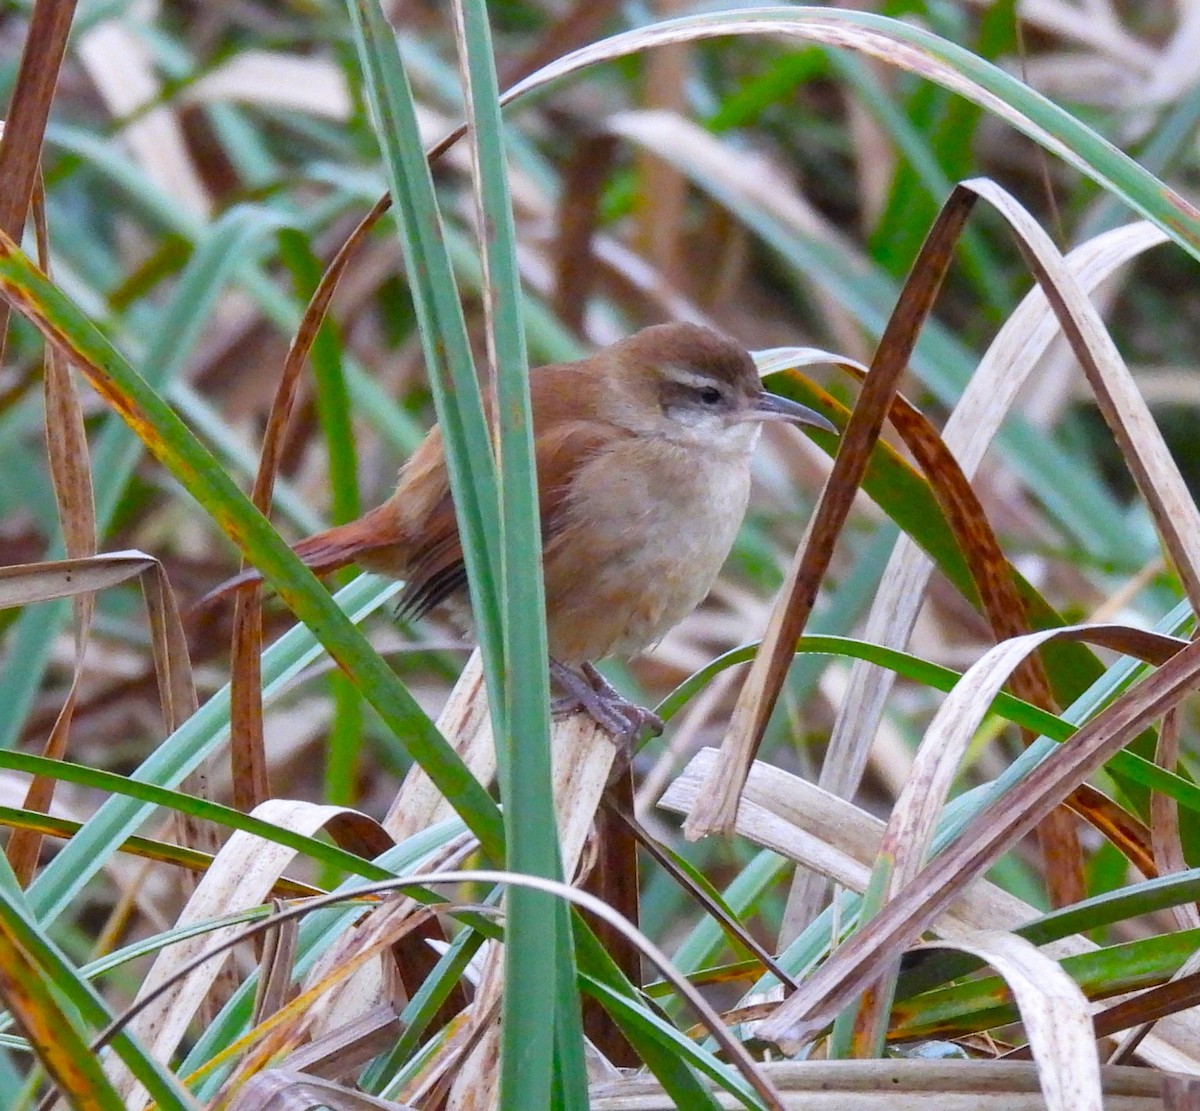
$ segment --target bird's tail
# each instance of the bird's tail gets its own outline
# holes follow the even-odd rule
[[[405,546],[394,510],[387,502],[353,521],[307,537],[294,545],[293,550],[310,569],[319,574],[327,574],[353,563],[362,561],[380,570],[400,566],[400,554]],[[202,610],[216,602],[234,595],[240,590],[262,582],[262,575],[257,569],[249,568],[217,585],[194,604],[193,610]]]

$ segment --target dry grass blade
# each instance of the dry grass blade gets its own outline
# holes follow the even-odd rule
[[[668,875],[715,921],[735,945],[743,947],[755,957],[766,971],[770,972],[785,986],[794,990],[797,985],[794,979],[782,968],[768,949],[757,940],[749,930],[682,870],[627,809],[615,811],[636,837],[636,841],[659,866]],[[674,795],[672,801],[678,801],[679,795]],[[663,805],[670,809],[669,805],[663,800]],[[707,748],[708,753],[715,751]]]
[[[266,933],[259,960],[259,976],[251,1021],[251,1025],[257,1025],[286,1005],[295,994],[292,978],[292,970],[295,956],[298,925],[294,919],[287,919]],[[274,904],[276,913],[283,908],[280,902],[275,899]]]
[[[248,812],[270,797],[263,729],[261,660],[263,631],[260,584],[237,592],[231,646],[231,767],[235,806]],[[251,499],[263,515],[269,517],[275,482],[282,462],[284,442],[298,392],[301,372],[328,308],[328,297],[323,300],[315,299],[289,349],[271,407]],[[326,272],[328,293],[331,295],[341,268],[336,259]]]
[[[932,947],[961,949],[985,960],[1001,974],[1014,994],[1032,1051],[1048,1111],[1103,1111],[1100,1071],[1088,1001],[1081,990],[1054,960],[1041,953],[1034,945],[1015,935],[994,931],[957,939],[952,943],[933,943]]]
[[[884,832],[883,821],[802,778],[758,760],[752,767],[739,807],[736,832],[759,846],[771,849],[828,878],[849,891],[865,892]],[[1036,917],[1038,909],[986,881],[976,881],[931,928],[940,936],[955,938],[977,931],[993,929],[1011,930]],[[717,758],[717,750],[707,747],[699,752],[659,799],[659,806],[673,813],[687,814]],[[1059,956],[1095,947],[1082,939],[1069,939],[1051,948]]]
[[[177,603],[162,565],[156,561],[150,573],[142,576],[143,592],[147,607],[156,675],[167,731],[172,733],[197,711],[198,701],[193,680],[187,641]]]
[[[495,775],[496,761],[480,651],[476,649],[468,659],[437,722],[438,728],[449,741],[479,781],[488,785]],[[416,764],[409,771],[383,822],[384,829],[398,844],[420,831],[452,816],[452,809],[422,769]]]
[[[1122,852],[1131,865],[1147,878],[1153,878],[1161,873],[1160,867],[1156,864],[1150,828],[1134,814],[1093,786],[1085,783],[1080,785],[1065,802],[1065,806],[1088,822]]]
[[[1042,632],[1008,640],[990,651],[964,675],[963,679],[949,694],[928,727],[903,790],[894,807],[880,850],[882,859],[892,862],[889,897],[893,897],[912,880],[925,862],[937,822],[973,734],[985,716],[987,706],[1012,673],[1037,645],[1068,636],[1116,645],[1124,643],[1129,650],[1147,651],[1151,658],[1160,661],[1181,649],[1183,642],[1167,637],[1155,637],[1154,642],[1143,642],[1144,633],[1119,626],[1094,626]]]
[[[783,1099],[744,1047],[726,1029],[719,1016],[657,946],[598,899],[563,883],[501,871],[468,870],[435,872],[365,885],[356,893],[360,898],[401,890],[418,882],[423,886],[450,884],[522,884],[566,900],[608,923],[639,949],[696,1011],[704,1025],[748,1083],[773,1111],[784,1111]],[[382,929],[373,929],[369,945],[341,964],[322,982],[312,986],[251,1035],[253,1041],[294,1020],[305,1021],[312,1001],[337,983],[349,978],[393,940],[396,929],[409,929],[414,917],[406,913],[391,916]],[[180,970],[189,978],[201,973],[233,944],[273,926],[286,917],[302,914],[345,899],[341,896],[329,896],[289,910],[271,920],[204,946]],[[175,993],[156,986],[149,1006],[136,1006],[135,1026],[158,1032],[155,1042],[161,1041],[164,1023],[174,1024],[174,1014],[161,1015],[161,1002]],[[129,1020],[122,1015],[102,1037],[101,1043]],[[488,1027],[495,1018],[494,1006],[487,1005],[483,1023]],[[476,1008],[488,997],[481,991],[475,1003]],[[279,805],[280,800],[272,800],[260,810]],[[230,1048],[230,1052],[244,1047],[245,1039]]]
[[[44,356],[44,398],[46,441],[51,478],[67,557],[82,560],[97,554],[96,521],[88,445],[80,404],[73,377],[59,350],[47,345]],[[87,593],[74,596],[73,605],[75,661],[71,684],[42,750],[45,757],[60,760],[65,754],[84,669],[86,650],[94,609],[94,595]],[[8,860],[19,883],[25,887],[34,876],[42,839],[30,830],[15,831],[7,847]],[[35,176],[33,211],[39,260],[46,274],[50,273],[50,251],[44,193],[40,171]],[[55,788],[54,780],[36,778],[30,785],[24,806],[26,810],[48,812]]]
[[[263,636],[260,586],[256,584],[237,593],[231,639],[230,666],[231,685],[230,696],[230,759],[234,806],[248,812],[271,796],[267,767],[263,726],[261,659]]]
[[[1150,799],[1151,834],[1154,863],[1161,874],[1171,874],[1188,868],[1180,833],[1177,801],[1162,792],[1153,792]],[[1173,709],[1163,716],[1156,747],[1155,762],[1162,768],[1175,772],[1179,760],[1181,720],[1178,709]],[[1181,904],[1170,909],[1179,930],[1200,928],[1200,913],[1195,904]]]
[[[306,1111],[317,1108],[327,1108],[331,1111],[413,1111],[412,1105],[385,1100],[350,1090],[332,1082],[291,1069],[272,1069],[256,1075],[241,1089],[227,1105],[227,1111]]]
[[[84,558],[94,555],[97,549],[96,518],[88,442],[75,381],[65,360],[56,348],[47,345],[45,352],[44,404],[47,453],[66,555],[70,558]],[[33,207],[39,261],[45,274],[50,275],[50,247],[45,215],[45,199],[40,178],[36,182]],[[76,619],[77,639],[86,641],[85,627],[90,619],[90,603],[85,597],[86,614],[77,606]]]
[[[105,589],[130,581],[157,564],[155,558],[140,551],[131,550],[112,553],[103,553],[83,559],[71,559],[0,567],[0,609],[20,607],[39,602],[72,597]]]
[[[741,1043],[731,1036],[717,1013],[678,970],[658,947],[601,901],[590,895],[561,883],[536,877],[489,871],[465,871],[457,877],[438,874],[424,876],[425,882],[432,884],[458,879],[463,882],[519,883],[567,900],[606,922],[637,946],[698,1014],[706,1030],[718,1043],[728,1058],[767,1105],[775,1111],[783,1111],[785,1105],[781,1095]]]
[[[468,659],[437,722],[439,729],[481,783],[490,783],[496,772],[496,759],[480,651],[476,649]],[[383,829],[398,843],[453,816],[453,810],[420,766],[414,764],[410,769],[383,822]],[[380,968],[370,968],[361,972],[353,990],[364,1000],[374,999],[382,989]],[[409,987],[414,979],[409,973],[423,967],[413,951],[398,956],[402,978]],[[467,1000],[459,988],[447,999],[446,1014],[462,1010]],[[420,958],[427,960],[432,950],[421,941]]]
[[[847,889],[861,893],[866,890],[883,834],[884,822],[800,777],[756,760],[739,804],[737,834],[760,846],[774,850]],[[976,878],[929,927],[935,934],[952,940],[986,930],[1012,931],[1038,917],[1038,909],[987,881]],[[1196,1066],[1194,1030],[1174,1016],[1139,1046],[1140,1057],[1162,1069],[1193,1070]],[[687,814],[717,757],[715,749],[702,749],[664,794],[659,804],[674,813]],[[1043,950],[1055,959],[1097,950],[1096,943],[1075,934],[1052,943]]]
[[[403,910],[411,919],[395,932],[390,957],[344,981],[322,998],[311,1030],[322,1033],[336,1031],[372,1012],[379,998],[395,998],[400,991],[411,1000],[434,969],[449,940],[437,916],[422,913],[410,899]],[[340,967],[370,945],[380,929],[387,926],[387,915],[372,915],[344,931],[313,966],[303,984],[305,992],[335,974]],[[478,850],[476,839],[465,833],[446,842],[423,860],[414,874],[458,868]],[[467,1007],[468,997],[461,985],[453,987],[434,1020],[446,1023]]]
[[[195,711],[197,703],[185,637],[175,601],[161,564],[154,558],[136,550],[75,559],[0,568],[0,608],[94,592],[140,577],[148,610],[161,702],[168,729],[173,730]],[[7,849],[14,868],[25,878],[31,877],[41,843],[41,834],[31,830],[15,831]],[[25,803],[27,810],[46,810],[53,795],[53,780],[35,777]],[[61,759],[67,732],[56,724],[46,755]]]
[[[155,673],[167,734],[172,733],[197,711],[198,705],[187,639],[175,597],[162,566],[158,564],[142,577],[143,594],[146,602]],[[220,845],[216,829],[212,824],[185,814],[177,814],[173,819],[181,844],[214,857]],[[207,800],[212,798],[207,773],[203,764],[188,775],[183,786],[188,793]],[[189,873],[185,878],[184,892],[194,890],[192,878]]]
[[[634,781],[632,766],[627,766],[610,778],[603,802],[595,816],[592,838],[594,864],[584,872],[583,887],[615,910],[627,921],[640,929],[641,917],[638,848],[640,842],[653,855],[658,848],[632,816]],[[640,1067],[641,1060],[598,1001],[585,996],[583,1003],[584,1034],[601,1055],[616,1067]],[[589,921],[600,945],[607,950],[627,980],[636,988],[642,987],[641,954],[603,922]],[[661,854],[656,859],[669,871],[672,864]]]
[[[1086,375],[1098,405],[1149,508],[1163,542],[1174,563],[1192,607],[1200,612],[1200,509],[1193,500],[1153,418],[1113,340],[1096,311],[1044,230],[1011,195],[987,179],[975,179],[960,186],[987,200],[1010,224],[1026,259],[1055,310],[1067,338]]]
[[[822,1029],[857,992],[949,905],[957,893],[1013,846],[1073,790],[1138,733],[1189,694],[1200,676],[1200,642],[1183,646],[1150,677],[1112,703],[1051,754],[1023,781],[1020,791],[1005,796],[984,809],[947,850],[937,856],[877,917],[845,944],[764,1026],[765,1036],[794,1048]],[[1164,639],[1126,630],[1121,637],[1133,640],[1116,649],[1161,659]],[[1089,638],[1087,629],[1069,629],[1022,639],[1032,647],[1053,635]],[[995,648],[973,668],[989,668],[992,657],[1012,653],[1010,644]],[[913,808],[913,819],[921,811],[919,806]]]
[[[802,633],[816,599],[818,588],[867,466],[903,371],[934,301],[971,206],[964,196],[955,196],[945,205],[924,243],[885,330],[831,470],[756,657],[733,712],[720,763],[683,829],[691,841],[713,832],[728,832],[735,819],[738,798],[792,660],[794,643]]]
[[[270,796],[263,732],[261,692],[261,660],[262,638],[261,588],[257,585],[237,593],[231,647],[231,757],[235,805],[247,812]],[[351,259],[376,222],[392,204],[387,194],[377,201],[334,255],[308,303],[287,353],[267,423],[251,500],[264,515],[269,515],[274,486],[282,461],[286,434],[296,399],[302,370],[322,325],[337,286]]]
[[[132,1030],[146,1041],[148,1049],[164,1061],[171,1058],[225,963],[223,959],[205,962],[192,969],[182,980],[176,980],[179,970],[189,967],[200,954],[217,947],[227,938],[238,933],[237,927],[226,927],[211,934],[189,938],[160,953],[140,986]],[[296,850],[237,831],[226,843],[177,920],[177,927],[202,922],[242,908],[260,905],[296,854]],[[271,799],[256,809],[255,816],[281,827],[310,836],[325,828],[338,840],[349,839],[349,846],[370,859],[393,844],[376,824],[359,814],[337,807]],[[127,1073],[122,1073],[119,1084],[127,1102],[133,1106],[136,1084]]]
[[[392,1005],[385,1003],[372,1008],[351,1022],[317,1037],[288,1058],[287,1063],[292,1070],[327,1079],[335,1079],[355,1074],[377,1056],[391,1048],[403,1032],[403,1027]]]
[[[1164,1111],[1200,1111],[1200,1077],[1170,1075],[1163,1078],[1163,1103]]]
[[[1109,1063],[1116,1064],[1128,1061],[1139,1048],[1157,1021],[1194,1007],[1200,1000],[1200,953],[1194,953],[1172,976],[1168,983],[1138,994],[1094,1016],[1095,1034],[1097,1038],[1124,1030],[1122,1037],[1110,1056]]]
[[[330,306],[334,293],[350,262],[371,231],[392,204],[390,195],[384,193],[362,218],[339,248],[325,270],[304,311],[296,334],[290,346],[276,396],[277,403],[284,395],[284,390],[290,376],[298,372],[307,358]],[[263,474],[268,461],[267,452],[268,444],[264,442],[259,474]],[[278,460],[271,463],[274,472],[278,467]],[[456,138],[462,133],[461,129],[454,133]]]
[[[76,6],[75,0],[35,0],[8,111],[0,136],[0,228],[19,241],[38,178],[43,138]],[[0,304],[0,356],[3,355],[10,309],[6,301]]]
[[[155,675],[167,734],[172,733],[197,711],[198,705],[187,639],[176,600],[164,568],[158,564],[141,577],[149,624]],[[216,826],[188,814],[176,813],[172,819],[181,845],[214,857],[220,846]],[[188,775],[181,786],[189,794],[207,800],[212,799],[206,765],[203,763]],[[194,891],[195,881],[191,873],[185,873],[183,891],[187,895]]]
[[[1042,289],[1036,286],[1006,321],[977,368],[943,430],[943,441],[968,480],[974,475],[1001,422],[1060,328]],[[849,685],[832,732],[819,780],[821,786],[843,797],[852,797],[861,779],[895,677],[891,671],[858,660],[852,666]],[[904,649],[915,624],[934,564],[912,539],[902,536],[897,542],[875,598],[862,636],[870,642]],[[1147,223],[1138,223],[1103,234],[1074,250],[1066,260],[1083,288],[1092,290],[1131,258],[1165,241],[1163,233]],[[815,913],[819,891],[804,875],[797,875],[780,939],[786,944]]]
[[[436,914],[435,909],[417,904],[411,898],[398,894],[369,912],[360,946],[336,965],[325,968],[324,975],[310,982],[291,1001],[256,1024],[242,1037],[225,1048],[220,1055],[207,1063],[203,1071],[210,1072],[249,1049],[214,1101],[219,1106],[253,1077],[284,1056],[290,1056],[308,1038],[327,1008],[328,1000],[358,972],[389,948],[397,945]],[[295,922],[295,916],[281,916],[280,924]]]
[[[989,651],[964,676],[947,697],[927,729],[900,797],[896,802],[880,847],[880,862],[888,871],[887,899],[893,899],[912,882],[924,864],[940,816],[963,757],[995,694],[999,692],[1015,669],[1042,643],[1066,638],[1085,639],[1140,654],[1160,662],[1181,650],[1181,641],[1119,626],[1092,626],[1042,632],[1008,640]]]

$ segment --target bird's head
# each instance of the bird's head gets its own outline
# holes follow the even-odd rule
[[[735,341],[707,327],[689,323],[673,323],[647,327],[609,349],[609,396],[617,422],[639,433],[655,435],[678,443],[736,452],[750,451],[764,422],[779,421],[810,425],[837,432],[832,424],[812,409],[764,390],[751,355]]]

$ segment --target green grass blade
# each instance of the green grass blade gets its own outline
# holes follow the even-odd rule
[[[35,965],[42,976],[55,987],[87,1023],[98,1032],[111,1022],[112,1016],[95,988],[81,976],[53,942],[19,904],[0,892],[0,937],[18,953]],[[191,1100],[171,1073],[154,1059],[127,1033],[113,1038],[113,1048],[159,1106],[170,1111],[191,1111]],[[61,1034],[68,1046],[80,1037],[69,1020],[60,1015]],[[112,1091],[111,1085],[105,1080],[95,1088],[99,1098],[107,1099],[106,1093]],[[16,963],[4,962],[8,972],[16,972]],[[95,1061],[83,1042],[84,1057]],[[120,1103],[105,1103],[118,1108]],[[27,967],[22,959],[20,967]]]
[[[229,211],[199,238],[197,249],[182,275],[176,292],[149,331],[154,338],[141,365],[144,378],[159,390],[179,374],[210,316],[218,296],[266,233],[278,225],[277,217],[265,210],[245,206]],[[7,666],[0,676],[0,704],[8,709],[0,721],[0,748],[12,748],[44,676],[52,644],[70,614],[70,605],[54,603],[28,609],[18,620],[11,634],[9,661],[20,661],[20,666]],[[93,455],[97,531],[102,537],[112,522],[120,499],[142,455],[143,446],[114,413],[99,434]],[[57,541],[46,558],[61,558],[65,550]]]
[[[391,30],[376,0],[348,0],[365,91],[375,119],[446,455],[477,627],[485,662],[489,662],[489,685],[494,713],[502,705],[501,690],[490,690],[491,678],[502,655],[500,609],[500,526],[496,515],[497,477],[456,283],[444,242],[444,233],[430,173],[420,139],[410,86]]]
[[[237,829],[288,847],[334,868],[377,880],[388,879],[390,874],[377,868],[355,854],[253,817],[230,807],[113,773],[65,761],[58,761],[26,753],[0,752],[0,768],[32,775],[39,775],[101,790],[111,795],[129,798],[208,821],[231,830]]]
[[[495,805],[405,687],[333,601],[310,570],[295,555],[175,413],[54,285],[8,239],[0,239],[0,285],[20,311],[30,317],[49,340],[65,350],[156,456],[241,549],[303,623],[308,625],[388,724],[480,838],[486,852],[499,855],[503,841],[501,818]]]
[[[485,0],[463,0],[455,6],[474,151],[477,199],[483,236],[484,292],[498,400],[500,519],[503,523],[501,611],[504,643],[503,691],[506,729],[496,731],[506,831],[507,868],[559,880],[561,873],[552,787],[548,716],[549,694],[539,518],[528,373],[514,226],[487,7]],[[579,1004],[566,908],[548,895],[517,886],[507,893],[506,966],[501,1035],[501,1108],[547,1107],[551,1102],[552,1054],[557,1044],[565,1107],[586,1107]]]

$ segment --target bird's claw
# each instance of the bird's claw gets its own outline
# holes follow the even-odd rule
[[[660,735],[665,727],[662,719],[652,711],[634,704],[623,696],[590,664],[583,664],[579,673],[554,660],[552,667],[553,677],[564,692],[564,697],[554,700],[551,707],[553,713],[561,715],[581,711],[587,713],[594,721],[611,734],[620,747],[628,753],[647,728],[653,737]]]

